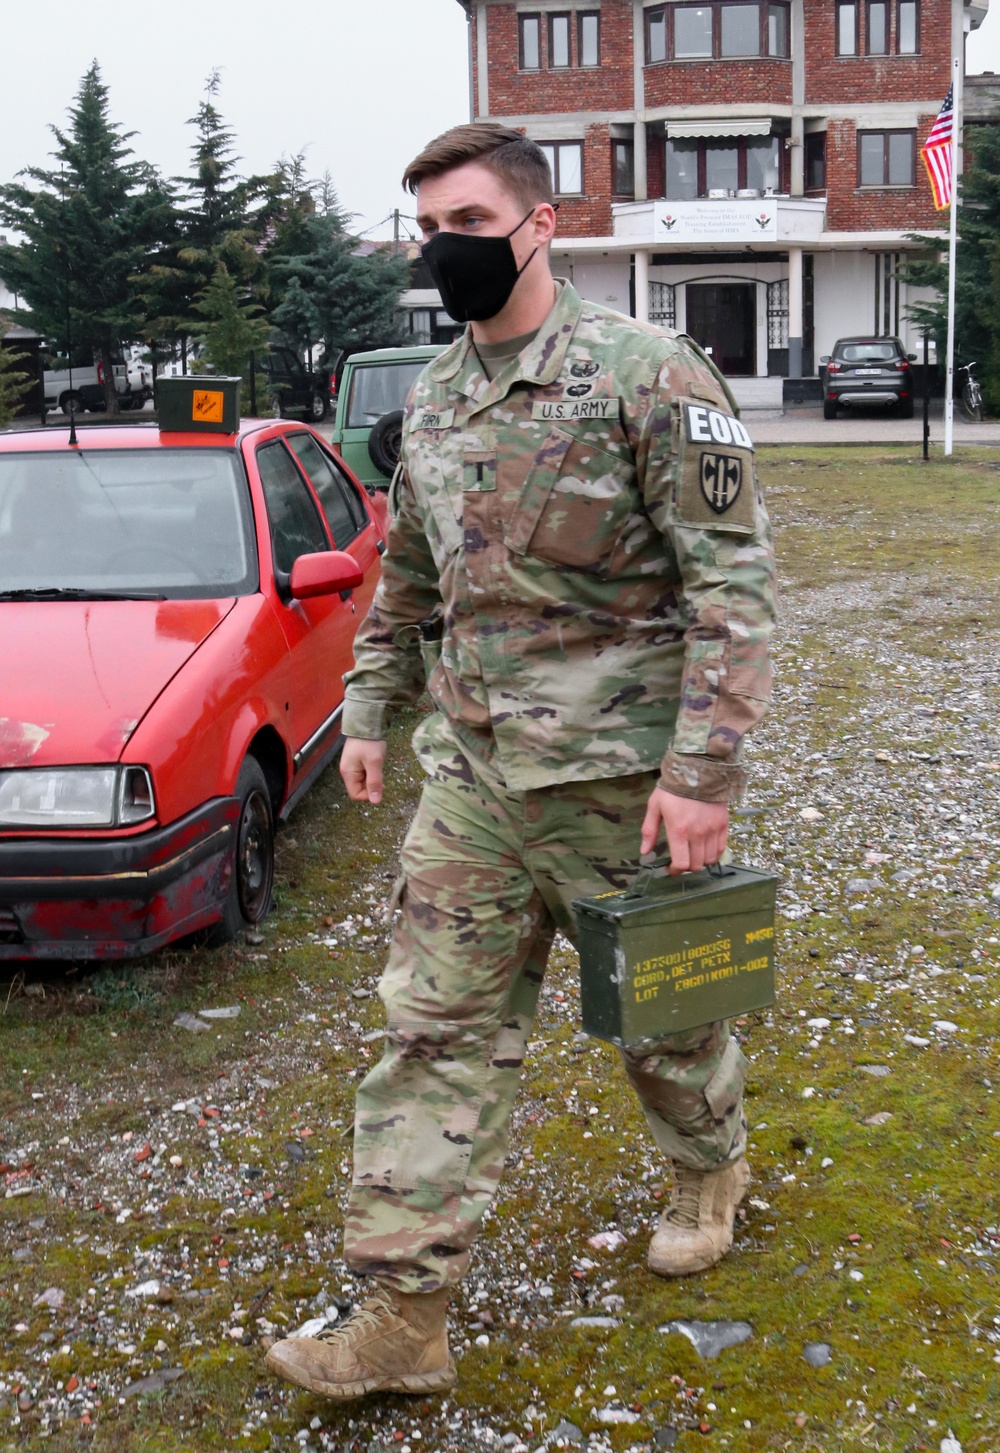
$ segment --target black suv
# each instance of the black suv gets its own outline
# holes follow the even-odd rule
[[[907,355],[900,339],[893,337],[849,337],[837,341],[832,354],[821,358],[820,376],[822,381],[824,418],[835,419],[839,407],[860,404],[895,405],[901,417],[911,418],[914,412],[912,373],[910,365],[917,355]]]
[[[313,423],[321,422],[327,415],[330,399],[330,371],[308,372],[292,348],[272,344],[261,365],[275,394],[281,416],[301,415]]]

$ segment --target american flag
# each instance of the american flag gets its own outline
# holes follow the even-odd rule
[[[940,211],[952,203],[953,189],[952,148],[954,123],[953,108],[953,84],[949,90],[931,131],[920,153],[928,174],[935,206]]]

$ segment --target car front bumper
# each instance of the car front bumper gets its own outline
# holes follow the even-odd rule
[[[238,798],[215,798],[172,824],[127,838],[81,839],[26,837],[0,839],[0,959],[118,959],[152,952],[174,939],[218,921],[230,886],[234,843],[240,808]]]

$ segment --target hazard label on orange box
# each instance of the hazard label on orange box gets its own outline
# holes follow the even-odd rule
[[[221,391],[209,390],[194,390],[192,398],[192,421],[220,423],[223,421],[224,395]]]

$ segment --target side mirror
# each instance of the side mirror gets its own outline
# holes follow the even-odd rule
[[[907,355],[908,361],[912,362],[917,361],[918,356],[914,352]]]
[[[294,562],[288,582],[287,593],[294,599],[308,599],[340,592],[348,592],[363,583],[364,574],[352,555],[347,552],[332,550],[301,555]]]
[[[820,363],[826,363],[830,361],[830,355],[823,355],[820,359]]]

